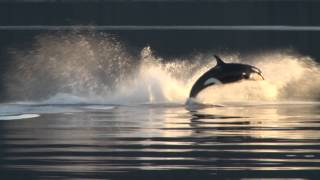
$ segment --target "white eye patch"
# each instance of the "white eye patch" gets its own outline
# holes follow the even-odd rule
[[[213,78],[211,78],[207,79],[204,83],[204,85],[215,84],[222,84],[222,82],[217,79]]]

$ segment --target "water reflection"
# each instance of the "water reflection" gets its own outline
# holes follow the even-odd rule
[[[66,106],[64,112],[54,113],[41,113],[39,118],[14,121],[0,121],[0,141],[1,145],[0,164],[1,171],[6,172],[5,178],[15,179],[23,174],[30,179],[38,178],[43,179],[55,177],[92,179],[96,178],[123,177],[134,174],[138,177],[171,173],[179,176],[192,177],[192,173],[196,173],[200,177],[208,177],[212,176],[234,178],[249,177],[295,177],[310,178],[319,176],[320,158],[320,140],[319,125],[320,109],[318,105],[283,105],[246,106],[232,105],[224,107],[214,107],[189,111],[182,106],[154,106],[150,105],[132,106],[119,106],[115,108],[108,108],[92,106],[88,108],[81,106]]]

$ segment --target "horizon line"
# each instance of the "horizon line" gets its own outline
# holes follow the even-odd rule
[[[30,31],[35,30],[46,31],[44,30],[51,31],[101,31],[108,30],[113,31],[117,30],[126,31],[139,31],[165,30],[165,31],[172,30],[177,30],[186,31],[190,30],[209,31],[320,31],[320,26],[303,26],[281,25],[222,25],[172,25],[113,25],[65,25],[61,26],[41,25],[32,25],[28,26],[24,25],[9,25],[7,26],[0,26],[1,31],[9,30],[16,31],[25,30]]]
[[[314,1],[316,2],[318,0],[0,0],[0,3],[45,3],[43,2],[52,3],[60,3],[79,2],[121,2],[119,3],[124,2],[200,2],[198,3],[205,2],[249,2],[276,2],[280,1],[284,2],[301,1],[305,2],[308,1]]]

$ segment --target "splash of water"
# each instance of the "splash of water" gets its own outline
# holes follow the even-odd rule
[[[8,90],[8,94],[11,99],[26,100],[38,100],[45,99],[58,93],[64,93],[71,94],[82,97],[95,97],[96,95],[107,96],[116,89],[118,84],[126,80],[128,75],[134,71],[136,63],[134,58],[130,56],[122,45],[109,35],[103,34],[86,34],[86,35],[75,33],[69,34],[47,35],[37,37],[31,49],[26,51],[15,51],[11,52],[13,61],[8,69],[6,80],[6,86]]]
[[[121,104],[136,103],[169,103],[184,103],[195,80],[206,70],[215,65],[214,58],[205,54],[199,54],[188,59],[180,59],[166,60],[154,56],[150,47],[145,47],[141,52],[141,57],[135,57],[129,54],[122,44],[110,36],[103,34],[92,34],[86,35],[74,33],[61,36],[49,35],[38,37],[32,49],[26,52],[16,51],[11,54],[14,60],[8,71],[5,83],[10,97],[17,100],[45,100],[56,103],[72,103],[75,98],[77,103],[117,103]],[[309,57],[286,51],[280,51],[262,54],[253,55],[245,61],[234,55],[224,56],[227,62],[240,62],[252,64],[260,68],[265,75],[266,81],[246,81],[208,88],[200,94],[199,100],[208,103],[215,103],[233,101],[270,101],[299,99],[308,100],[314,100],[320,96],[318,89],[320,82],[320,67]]]

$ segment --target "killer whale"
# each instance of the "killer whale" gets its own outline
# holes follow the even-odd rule
[[[234,63],[225,63],[219,56],[215,55],[214,56],[217,62],[216,66],[210,69],[201,76],[198,79],[194,84],[191,89],[189,96],[189,98],[196,98],[199,93],[206,88],[213,85],[231,83],[246,79],[249,80],[264,80],[261,70],[254,66],[246,64]]]

